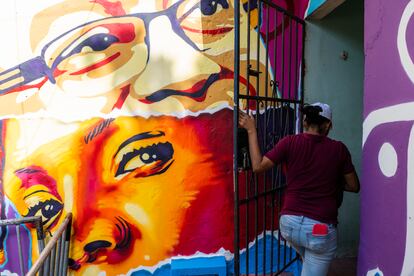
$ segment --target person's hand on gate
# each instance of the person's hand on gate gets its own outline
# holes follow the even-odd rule
[[[248,115],[243,112],[239,112],[239,126],[246,129],[248,132],[252,132],[256,130],[254,117],[252,115]]]

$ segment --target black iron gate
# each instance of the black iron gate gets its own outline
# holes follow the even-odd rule
[[[247,145],[247,134],[237,128],[238,110],[255,115],[260,147],[263,153],[268,151],[284,136],[302,131],[300,107],[303,103],[303,60],[305,29],[305,22],[293,14],[294,1],[286,1],[287,9],[279,7],[270,0],[242,0],[234,1],[235,19],[235,58],[234,123],[234,159],[235,219],[235,246],[234,269],[235,275],[258,274],[276,275],[291,267],[297,259],[296,253],[280,236],[278,229],[278,220],[281,207],[282,194],[285,183],[283,168],[279,166],[266,173],[256,174],[249,169],[249,159]]]

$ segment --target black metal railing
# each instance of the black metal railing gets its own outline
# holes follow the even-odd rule
[[[284,271],[298,259],[298,255],[280,236],[278,229],[278,221],[281,208],[282,194],[286,183],[282,167],[278,166],[266,173],[256,174],[249,169],[249,159],[246,139],[238,127],[239,110],[255,116],[260,148],[263,153],[269,151],[282,137],[302,131],[302,116],[299,109],[303,104],[303,61],[305,30],[305,22],[290,11],[282,8],[267,0],[234,1],[235,19],[234,102],[234,184],[235,242],[234,271],[235,275],[252,274],[264,274],[277,275]]]

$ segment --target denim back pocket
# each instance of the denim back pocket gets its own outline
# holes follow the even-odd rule
[[[336,249],[336,239],[337,237],[336,232],[336,228],[335,230],[331,230],[325,235],[314,235],[311,233],[306,233],[307,244],[307,248],[315,252],[316,253],[323,253],[329,251],[333,249]]]

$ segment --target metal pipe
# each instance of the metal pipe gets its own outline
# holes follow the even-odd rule
[[[250,40],[251,34],[250,36],[251,24],[251,1],[247,0],[247,23],[246,27],[247,39],[246,60],[246,96],[250,96],[250,68],[251,67],[250,60],[251,49],[250,44]],[[248,99],[246,102],[246,109],[248,114],[249,114],[250,106],[250,102]],[[239,48],[240,50],[240,45]]]
[[[41,217],[35,216],[37,217],[25,217],[14,219],[10,219],[0,220],[0,226],[15,225],[23,224],[28,223],[34,223],[38,220],[41,220]]]
[[[300,96],[299,100],[301,101],[301,105],[303,108],[304,100],[304,85],[305,67],[305,43],[306,31],[305,26],[306,25],[302,24],[302,53],[301,72],[301,87]],[[301,133],[303,130],[303,126],[302,122],[303,118],[303,114],[302,113],[300,114],[301,118],[300,123],[301,121],[300,127],[301,125],[300,129]]]
[[[65,238],[65,251],[64,256],[63,271],[66,275],[67,271],[68,265],[68,260],[70,245],[71,232],[72,218],[70,218],[67,226]]]
[[[44,275],[48,276],[50,271],[49,269],[50,263],[50,259],[51,259],[49,255],[48,256],[47,254],[46,259],[41,267],[44,273]]]
[[[292,27],[292,20],[290,17],[288,21],[289,23],[289,44],[288,42],[289,48],[289,53],[288,72],[288,98],[291,99],[292,97],[292,81],[291,77],[292,71],[292,48],[293,50],[292,41],[292,32],[293,34]],[[296,71],[296,68],[295,69]]]
[[[60,244],[59,249],[60,247],[59,253],[59,257],[58,268],[59,266],[58,275],[60,275],[58,276],[63,275],[63,265],[65,261],[64,257],[65,253],[65,241],[66,233],[67,229],[65,229],[65,230],[60,238],[59,242]]]
[[[56,256],[56,244],[58,243],[54,243],[54,245],[51,252],[50,259],[49,270],[51,274],[52,272],[52,275],[56,275],[55,272],[55,268],[56,264],[55,260]]]
[[[246,248],[245,259],[246,265],[245,263],[246,270],[246,274],[249,274],[249,228],[250,225],[249,222],[250,217],[249,216],[250,213],[249,204],[250,201],[248,200],[250,196],[249,181],[249,176],[251,173],[252,172],[249,171],[245,172],[245,181],[246,197],[247,201],[246,208],[246,216],[245,214],[246,220]],[[241,206],[241,202],[239,200],[239,206]]]
[[[22,275],[24,275],[24,262],[23,258],[22,247],[20,233],[20,226],[18,225],[16,225],[16,229],[17,239],[18,247],[19,263],[21,274]]]
[[[239,263],[239,208],[238,204],[239,200],[238,177],[238,169],[237,165],[238,157],[238,143],[237,139],[238,135],[238,123],[239,115],[238,117],[239,107],[239,89],[240,67],[240,4],[239,0],[234,1],[234,71],[234,86],[233,125],[233,135],[234,139],[233,148],[233,175],[234,197],[234,225],[235,229],[234,234],[234,272],[236,276],[240,276]]]
[[[70,245],[68,241],[65,241],[64,246],[64,251],[62,267],[62,274],[60,275],[65,275],[67,274],[68,262],[69,245]]]
[[[54,267],[54,275],[58,275],[59,268],[60,256],[59,254],[60,250],[60,239],[63,237],[61,236],[58,240],[55,246]]]

